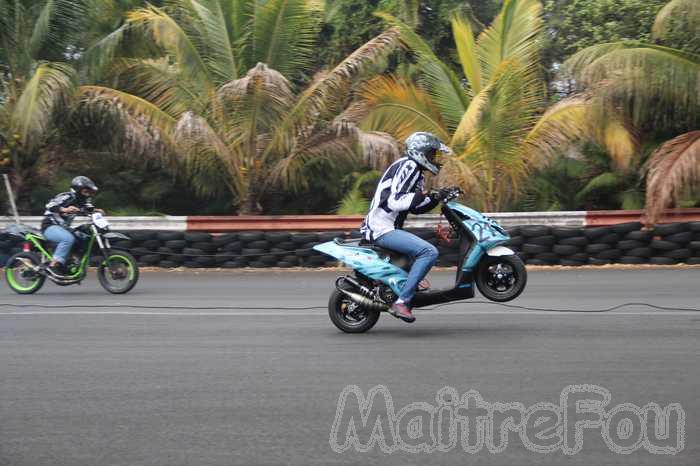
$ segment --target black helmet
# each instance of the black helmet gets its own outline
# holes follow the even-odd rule
[[[434,135],[427,132],[417,132],[410,135],[405,141],[406,149],[406,154],[410,159],[414,161],[423,168],[428,170],[436,176],[442,166],[436,162],[436,156],[438,151],[445,153],[451,153],[451,150]]]
[[[89,189],[95,193],[98,191],[98,188],[92,180],[85,176],[76,176],[71,182],[71,188],[76,194],[80,194],[81,190],[86,188]]]

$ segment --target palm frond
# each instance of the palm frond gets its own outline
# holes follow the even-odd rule
[[[176,120],[153,104],[139,97],[113,89],[99,86],[80,86],[77,93],[79,102],[75,112],[81,121],[85,121],[87,125],[110,129],[115,138],[118,145],[133,156],[154,158],[172,171],[176,171],[177,167],[176,161],[171,155],[176,152],[176,145],[173,140]]]
[[[26,85],[13,111],[12,118],[12,125],[15,131],[21,135],[23,145],[31,151],[43,143],[59,110],[68,106],[69,100],[72,96],[77,82],[77,74],[71,66],[58,63],[43,63],[38,66],[33,75]]]
[[[373,79],[365,83],[359,92],[359,101],[365,106],[361,127],[367,130],[379,130],[389,133],[399,140],[404,140],[412,133],[416,131],[431,131],[444,140],[448,140],[448,134],[442,122],[440,113],[433,103],[429,96],[410,82],[397,78],[381,76]]]
[[[673,201],[688,187],[700,182],[700,131],[693,131],[677,137],[663,144],[651,157],[648,163],[648,170],[645,213],[647,224],[654,225],[659,219],[664,209],[670,206]]]
[[[243,193],[243,181],[241,177],[240,162],[236,153],[231,151],[221,138],[205,119],[190,112],[186,112],[180,117],[175,128],[176,140],[178,150],[183,156],[183,164],[187,175],[198,194],[202,196],[214,196],[229,192],[236,194],[240,197]]]
[[[451,19],[453,35],[457,48],[458,54],[463,71],[468,81],[473,94],[477,94],[482,90],[481,65],[473,32],[469,20],[459,15],[454,15]]]
[[[360,190],[350,190],[343,198],[336,209],[336,214],[341,215],[360,215],[366,213],[369,209],[369,201]]]
[[[400,156],[399,146],[396,140],[389,134],[375,131],[367,132],[359,130],[357,135],[358,143],[361,152],[364,165],[372,168],[376,170],[384,170]]]
[[[672,0],[661,8],[656,17],[652,30],[652,37],[660,39],[665,38],[670,31],[673,21],[681,19],[688,22],[692,26],[700,26],[700,3],[696,0]]]
[[[39,14],[34,23],[34,27],[29,42],[30,55],[37,58],[42,49],[48,49],[54,54],[60,54],[65,52],[64,46],[70,45],[70,40],[76,37],[84,24],[84,20],[87,16],[87,4],[85,0],[46,0]]]
[[[542,6],[538,0],[505,0],[502,9],[490,27],[483,31],[478,38],[478,47],[483,65],[483,74],[484,80],[489,81],[496,71],[501,62],[508,60],[517,60],[524,66],[536,66],[539,52],[543,44],[540,36],[543,27]]]
[[[163,10],[155,7],[148,7],[133,11],[128,14],[128,22],[133,27],[141,30],[153,39],[155,43],[174,57],[181,71],[208,87],[213,86],[213,82],[209,70],[200,53],[198,41],[186,32],[176,20]]]
[[[228,31],[225,13],[219,0],[191,0],[192,19],[198,24],[198,31],[203,37],[206,52],[202,53],[202,59],[206,64],[215,82],[219,83],[238,78],[240,68],[234,47]]]
[[[610,191],[615,190],[619,187],[621,179],[618,174],[611,172],[605,172],[591,179],[582,190],[577,193],[576,200],[580,203],[593,193],[599,191]]]
[[[307,1],[303,0],[269,0],[257,4],[254,17],[253,48],[253,59],[263,63],[287,76],[292,77],[308,66],[312,60],[318,32],[320,28],[318,20],[313,17]]]
[[[412,28],[391,15],[379,12],[375,14],[390,24],[400,32],[401,41],[417,55],[421,74],[420,79],[421,85],[427,90],[435,104],[440,110],[449,132],[455,131],[469,103],[469,97],[457,74],[436,56],[429,44],[414,32]]]
[[[328,115],[328,108],[337,107],[338,100],[343,100],[348,93],[350,86],[359,75],[393,50],[398,45],[399,33],[396,29],[390,29],[372,39],[356,50],[333,69],[318,80],[312,83],[301,95],[294,106],[280,125],[275,137],[275,142],[271,145],[270,150],[284,151],[284,146],[288,145],[290,136],[297,134],[301,129],[313,126],[315,122]]]

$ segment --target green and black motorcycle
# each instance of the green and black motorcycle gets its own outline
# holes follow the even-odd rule
[[[80,284],[86,277],[92,254],[96,244],[102,253],[97,268],[98,279],[105,290],[115,294],[123,294],[128,292],[138,283],[139,271],[135,258],[127,252],[112,247],[110,241],[129,238],[123,234],[109,231],[109,224],[102,214],[93,212],[81,211],[80,215],[87,217],[91,220],[73,229],[76,241],[66,266],[67,275],[57,275],[47,266],[51,262],[54,244],[47,241],[39,230],[25,225],[11,225],[4,234],[23,239],[22,250],[9,258],[5,267],[6,280],[11,289],[20,294],[31,294],[37,292],[43,285],[47,278],[58,285],[63,286]]]

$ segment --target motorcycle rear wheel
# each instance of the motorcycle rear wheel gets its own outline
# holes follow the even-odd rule
[[[334,325],[343,332],[348,333],[363,333],[371,329],[377,322],[380,316],[380,312],[375,310],[367,310],[362,308],[339,290],[335,289],[331,294],[328,306],[329,316]]]
[[[38,291],[44,284],[46,278],[43,274],[34,271],[19,259],[21,258],[26,260],[36,267],[40,266],[41,262],[38,256],[31,252],[19,252],[10,257],[5,266],[5,273],[8,286],[15,292],[19,294],[32,294]]]

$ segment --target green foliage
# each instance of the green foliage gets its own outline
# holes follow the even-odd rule
[[[638,40],[648,42],[651,38],[651,30],[656,14],[668,0],[545,0],[545,8],[548,31],[548,42],[545,53],[550,62],[560,62],[570,55],[595,44],[628,40]]]

